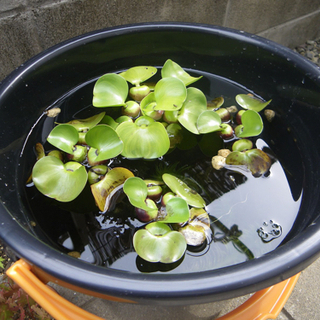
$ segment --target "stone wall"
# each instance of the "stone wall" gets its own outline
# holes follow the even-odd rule
[[[223,26],[237,29],[256,34],[292,48],[303,43],[308,39],[313,39],[320,36],[320,0],[314,0],[175,0],[37,0],[0,0],[0,80],[22,63],[34,55],[47,48],[66,39],[97,29],[118,25],[143,22],[162,21],[175,21],[201,23]]]

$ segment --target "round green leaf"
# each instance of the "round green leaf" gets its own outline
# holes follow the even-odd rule
[[[252,141],[247,139],[240,139],[236,141],[235,141],[232,146],[232,151],[244,151],[250,149],[252,149],[253,145]]]
[[[172,231],[166,230],[161,226],[154,227],[150,225],[159,223],[159,222],[154,222],[148,225],[148,229],[141,229],[137,231],[134,235],[133,240],[133,245],[135,250],[140,257],[145,260],[150,262],[154,262],[171,263],[178,261],[184,254],[187,246],[183,235],[176,231]],[[160,234],[156,233],[154,234],[151,232],[157,232],[160,230]],[[165,226],[165,224],[160,223],[162,225]]]
[[[69,124],[60,124],[55,127],[52,130],[49,135],[47,139],[48,142],[57,148],[67,153],[72,154],[74,149],[74,147],[77,143],[79,139],[79,135],[77,129],[71,125]]]
[[[197,208],[201,208],[205,207],[205,202],[203,198],[186,184],[182,181],[176,177],[170,174],[164,174],[163,173],[162,178],[165,183],[171,190],[173,192],[186,201],[189,205]]]
[[[65,164],[58,158],[52,156],[48,156],[42,158],[35,163],[32,173],[32,178],[36,187],[40,192],[48,197],[55,199],[62,202],[68,202],[74,200],[79,195],[86,185],[87,179],[87,173],[85,167],[76,162],[70,161]]]
[[[136,66],[138,67],[133,67],[124,72],[120,73],[119,75],[129,82],[134,85],[140,85],[140,83],[147,80],[153,76],[157,72],[157,68],[150,66]]]
[[[100,211],[105,212],[108,210],[113,196],[118,190],[122,188],[126,180],[134,176],[132,172],[125,168],[120,167],[116,167],[108,172],[103,179],[98,182],[91,185],[90,187],[96,203]]]
[[[182,106],[182,105],[186,98],[187,94],[186,88],[183,82],[177,78],[164,78],[157,82],[156,87],[155,85],[154,95],[156,103],[155,110],[172,110],[170,111],[179,110]]]
[[[88,131],[88,130],[96,125],[102,120],[105,115],[105,112],[101,112],[103,113],[100,113],[91,117],[84,119],[77,119],[69,121],[67,124],[69,124],[76,128],[78,132]]]
[[[124,78],[117,74],[110,73],[104,75],[99,78],[95,84],[93,91],[93,103],[92,101],[93,106],[98,107],[124,106],[128,93],[128,83]]]
[[[176,63],[170,59],[168,59],[165,63],[161,71],[162,78],[170,77],[174,77],[179,79],[187,86],[195,82],[201,78],[202,78],[202,76],[198,77],[193,77],[191,76],[185,71]]]
[[[146,206],[145,201],[147,197],[148,189],[146,184],[141,178],[137,177],[132,177],[127,180],[126,181],[123,188],[124,193],[126,194],[131,204],[135,207],[143,209],[148,209]]]
[[[166,130],[162,124],[146,116],[142,116],[137,119],[134,123],[126,122],[122,123],[117,127],[116,131],[123,142],[124,146],[122,153],[123,156],[129,158],[137,158],[154,159],[163,156],[169,150],[170,144],[169,138],[167,134]]]
[[[187,88],[187,96],[185,101],[182,107],[179,112],[178,120],[186,129],[195,134],[199,134],[197,123],[199,117],[201,113],[207,110],[207,101],[205,96],[202,91],[196,88]]]
[[[257,136],[258,135],[262,132],[263,128],[263,122],[261,117],[258,112],[257,112],[253,110],[247,110],[242,114],[241,121],[243,123],[235,128],[235,133],[237,137],[242,138]]]
[[[200,134],[208,133],[220,130],[221,120],[220,116],[215,112],[214,111],[206,110],[201,113],[198,118],[197,123],[197,128]]]
[[[172,230],[169,226],[169,225],[158,222],[153,222],[146,225],[145,228],[147,230],[152,234],[156,236],[164,235],[167,233],[172,231]]]
[[[124,183],[123,190],[124,192],[127,196],[130,202],[133,206],[144,210],[147,211],[157,212],[158,210],[152,206],[152,207],[147,205],[146,203],[146,199],[148,194],[148,188],[145,182],[141,178],[135,177],[131,177]]]
[[[190,215],[189,214],[189,208],[187,203],[184,199],[176,197],[170,199],[169,200],[166,205],[166,215],[164,219],[163,220],[159,220],[159,222],[170,223],[182,223],[188,221]]]
[[[121,153],[123,148],[123,144],[118,135],[114,129],[107,125],[102,124],[94,127],[90,129],[87,133],[85,137],[86,143],[93,148],[97,149],[98,156],[95,161],[100,161],[108,159],[115,157]]]
[[[245,109],[253,110],[257,112],[259,112],[264,109],[267,105],[269,105],[272,100],[265,102],[262,101],[253,96],[245,94],[239,94],[236,96],[236,100],[239,105]]]

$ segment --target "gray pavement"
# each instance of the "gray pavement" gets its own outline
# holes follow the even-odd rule
[[[248,296],[221,302],[198,305],[192,305],[176,307],[170,307],[126,304],[109,301],[82,294],[59,286],[55,284],[48,283],[57,290],[59,294],[78,306],[102,318],[110,320],[146,320],[168,320],[175,319],[194,320],[198,319],[205,320],[212,320],[232,310],[245,301]],[[320,320],[320,259],[319,259],[302,272],[302,273],[292,293],[285,306],[277,318],[277,320]]]

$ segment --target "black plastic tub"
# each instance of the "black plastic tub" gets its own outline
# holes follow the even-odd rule
[[[303,270],[319,256],[320,250],[320,172],[319,168],[320,148],[318,141],[320,137],[320,71],[318,67],[292,51],[268,40],[239,31],[206,25],[196,25],[176,23],[155,23],[123,26],[93,32],[70,40],[55,46],[34,57],[9,75],[0,85],[0,237],[18,256],[57,279],[94,292],[143,303],[166,304],[170,305],[203,303],[228,299],[260,290],[290,277]],[[267,125],[266,132],[273,144],[273,148],[285,169],[294,200],[302,197],[299,213],[290,232],[278,248],[258,258],[231,266],[203,272],[178,274],[148,274],[119,271],[97,266],[73,258],[55,249],[40,231],[34,228],[25,193],[25,184],[34,160],[33,150],[29,147],[28,136],[45,110],[53,105],[55,101],[83,83],[96,78],[105,73],[125,69],[135,65],[146,65],[161,66],[169,58],[191,71],[195,69],[220,76],[242,85],[267,100],[272,99],[276,117],[276,125]],[[85,97],[83,103],[83,107],[87,102]]]

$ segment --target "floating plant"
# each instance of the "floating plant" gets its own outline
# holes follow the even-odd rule
[[[237,137],[242,138],[258,136],[262,131],[263,129],[263,122],[258,112],[257,112],[253,110],[248,110],[244,112],[243,113],[241,117],[241,124],[236,127],[235,129],[235,133]]]
[[[95,152],[97,156],[95,160],[100,161],[109,159],[113,158],[117,156],[122,152],[123,148],[123,143],[120,139],[115,130],[111,127],[107,125],[102,124],[96,126],[92,128],[86,133],[85,140],[88,145],[95,149]],[[101,136],[107,137],[107,139],[101,139]]]
[[[206,98],[202,91],[196,88],[187,88],[187,93],[186,100],[181,109],[178,116],[179,123],[183,125],[187,130],[195,134],[199,134],[197,126],[197,121],[201,113],[207,110],[206,103]]]
[[[160,123],[147,116],[143,116],[136,119],[134,123],[130,122],[124,122],[119,125],[116,129],[117,134],[124,144],[122,155],[128,158],[137,158],[152,159],[157,158],[162,156],[169,150],[170,144],[169,138],[164,126]]]
[[[103,178],[103,179],[98,182],[91,185],[91,190],[96,202],[97,206],[99,207],[100,211],[105,212],[109,209],[112,198],[119,189],[122,188],[126,180],[134,176],[131,171],[125,168],[117,167],[107,172]]]
[[[84,166],[76,162],[70,162],[64,163],[58,158],[51,156],[46,156],[37,161],[32,170],[32,179],[34,184],[41,193],[49,197],[62,202],[68,202],[74,200],[82,191],[87,181],[87,172]]]
[[[148,189],[146,184],[141,178],[133,177],[127,180],[126,180],[124,185],[123,190],[128,197],[131,204],[135,207],[144,210],[144,215],[142,220],[145,222],[150,221],[156,218],[158,214],[158,210],[154,202],[150,199],[146,202],[148,194]]]
[[[271,165],[271,159],[266,153],[259,149],[252,149],[244,151],[235,151],[229,154],[226,159],[226,164],[230,165],[239,166],[243,165],[247,167],[251,172],[254,177],[258,177],[266,173],[269,169]]]
[[[124,78],[117,74],[108,74],[104,75],[98,79],[94,87],[93,92],[93,99],[92,104],[96,107],[107,107],[120,106],[124,106],[127,98],[128,92],[128,86],[127,82]]]
[[[91,117],[84,119],[78,119],[72,120],[67,123],[68,124],[72,125],[79,132],[86,132],[90,129],[99,124],[104,117],[105,116],[105,112],[101,112],[103,113],[100,113]]]
[[[170,174],[165,174],[161,177],[166,184],[171,190],[172,192],[176,194],[183,199],[191,206],[198,208],[202,208],[205,206],[205,202],[203,198],[195,191],[192,189],[185,183],[178,178]]]
[[[77,143],[79,139],[79,135],[77,129],[72,126],[73,125],[65,124],[60,124],[52,129],[47,139],[48,142],[57,148],[67,153],[72,154],[74,150],[74,148]]]
[[[150,262],[154,262],[171,263],[178,261],[184,254],[186,250],[187,246],[186,241],[184,237],[180,232],[174,231],[167,225],[163,223],[157,222],[152,222],[143,229],[138,230],[134,235],[133,240],[133,244],[136,251],[139,256],[145,260]]]
[[[167,78],[163,78],[159,81],[157,83],[154,90],[154,97],[156,105],[155,105],[154,109],[157,110],[172,111],[179,110],[186,99],[187,94],[187,90],[183,82],[177,78],[173,77],[169,77]]]
[[[150,93],[150,87],[146,85],[141,85],[141,82],[143,82],[147,80],[153,76],[157,71],[158,70],[154,67],[146,66],[140,66],[136,67],[133,67],[124,72],[120,73],[120,77],[121,76],[126,80],[131,83],[135,87],[131,87],[129,91],[131,98],[137,101],[140,101],[146,96]]]
[[[203,77],[199,76],[201,77],[195,77],[191,76],[180,66],[176,63],[170,59],[168,59],[165,63],[161,71],[162,77],[164,78],[168,78],[172,77],[180,79],[183,83],[187,86],[197,81]]]
[[[236,100],[239,105],[245,109],[252,110],[259,112],[263,110],[266,106],[270,104],[271,100],[265,102],[251,95],[245,94],[240,94],[236,96]]]
[[[184,178],[167,169],[155,180],[151,177],[143,177],[135,176],[137,170],[127,168],[120,163],[131,160],[130,167],[138,159],[147,165],[147,161],[154,161],[168,155],[176,149],[187,150],[199,146],[199,151],[210,157],[217,153],[213,166],[217,169],[226,168],[236,171],[239,166],[245,166],[256,177],[266,174],[272,165],[270,157],[263,151],[255,147],[254,140],[263,131],[263,121],[259,114],[271,101],[266,102],[250,95],[238,94],[235,99],[241,110],[234,106],[224,107],[225,99],[221,96],[210,100],[199,88],[189,86],[202,78],[192,76],[176,63],[170,59],[165,62],[161,70],[161,78],[154,84],[145,82],[157,74],[157,68],[150,66],[137,66],[120,73],[109,73],[101,76],[95,83],[93,91],[92,106],[106,110],[85,119],[75,119],[55,126],[47,137],[47,142],[55,148],[47,154],[41,144],[36,145],[37,160],[32,171],[32,180],[37,189],[43,194],[60,202],[71,202],[77,198],[86,186],[101,214],[116,214],[114,209],[123,198],[133,210],[135,217],[143,224],[134,234],[132,241],[135,250],[141,259],[153,263],[174,264],[182,258],[189,246],[197,247],[205,243],[212,235],[210,218],[205,208],[207,203],[200,194],[188,185]],[[221,148],[227,140],[232,141],[232,147],[228,149]]]

